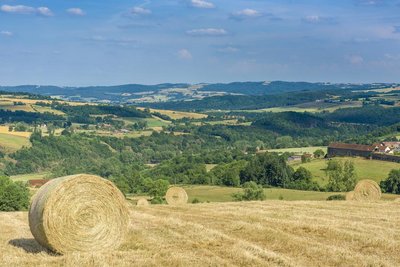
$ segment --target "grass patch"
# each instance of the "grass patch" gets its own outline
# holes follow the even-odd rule
[[[189,112],[185,112],[168,110],[150,109],[151,112],[157,112],[161,114],[166,115],[175,120],[176,119],[181,119],[185,118],[196,119],[207,118],[208,116],[209,115],[199,113]],[[140,110],[145,110],[145,108],[137,108]]]
[[[43,113],[47,112],[52,113],[56,115],[64,115],[66,114],[61,111],[53,109],[50,107],[45,107],[36,105],[32,105],[33,110],[39,113]]]
[[[30,180],[41,179],[45,179],[49,177],[50,173],[48,172],[41,172],[43,173],[39,173],[27,174],[11,176],[10,178],[14,181],[21,181],[26,182]]]
[[[234,193],[241,192],[241,188],[213,186],[193,185],[189,185],[184,187],[189,197],[189,202],[196,198],[202,202],[229,202],[234,201],[232,194]],[[344,193],[327,192],[309,191],[293,190],[289,189],[275,188],[265,188],[266,200],[278,200],[301,201],[305,200],[310,201],[325,201],[329,196],[337,194],[346,194]],[[400,197],[399,195],[387,194],[383,194],[382,197],[383,200],[393,200],[398,197]]]
[[[28,137],[25,137],[8,134],[2,133],[0,133],[0,147],[4,152],[9,153],[15,152],[23,147],[27,147],[31,145]]]
[[[243,189],[239,188],[228,187],[210,186],[186,186],[185,189],[189,196],[189,202],[196,198],[203,202],[207,201],[212,202],[227,202],[234,201],[232,194],[239,192]],[[266,188],[264,190],[268,200],[277,200],[281,199],[288,200],[326,200],[327,197],[336,193],[328,192],[305,191],[275,188]]]
[[[382,161],[374,160],[370,160],[362,158],[335,158],[342,161],[350,160],[354,163],[359,180],[366,179],[371,179],[379,183],[383,180],[387,178],[389,173],[393,169],[400,169],[400,164],[398,163]],[[299,163],[292,166],[296,169],[301,166],[302,166],[309,170],[313,175],[313,179],[321,185],[327,185],[328,179],[325,174],[326,163],[326,159],[320,159],[318,160],[314,160],[308,163]]]
[[[135,123],[139,121],[146,121],[148,125],[149,128],[160,127],[167,126],[172,122],[164,120],[154,117],[151,118],[144,118],[146,119],[138,118],[123,118],[123,121],[128,125],[130,125]]]
[[[291,148],[275,149],[271,149],[267,151],[269,152],[282,153],[288,152],[290,153],[301,154],[307,153],[311,154],[315,152],[316,150],[321,149],[326,153],[327,153],[327,147],[323,147],[322,146],[318,147],[309,147]]]

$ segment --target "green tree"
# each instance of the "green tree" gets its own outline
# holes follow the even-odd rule
[[[314,151],[314,153],[313,153],[315,158],[323,158],[325,156],[325,152],[321,149],[316,149],[318,150]]]
[[[17,123],[17,124],[14,129],[14,131],[19,132],[24,132],[28,130],[28,128],[25,124],[21,123]]]
[[[303,167],[300,167],[294,172],[293,177],[293,181],[307,181],[307,182],[311,181],[312,177],[312,173],[310,171]]]
[[[301,157],[301,161],[302,163],[306,163],[311,162],[311,158],[309,154],[303,154]]]
[[[27,187],[23,184],[19,182],[15,183],[9,178],[4,176],[0,176],[0,211],[15,211],[26,210],[29,205],[29,191]]]
[[[293,174],[292,178],[292,182],[287,186],[289,188],[301,190],[309,190],[318,191],[320,190],[320,186],[316,182],[312,181],[312,174],[310,171],[303,167],[299,167]]]
[[[210,174],[212,181],[213,184],[219,185],[232,186],[236,187],[240,185],[240,173],[245,167],[247,163],[246,161],[242,160],[238,161],[234,161],[230,163],[226,164],[221,164],[212,169],[209,174]]]
[[[243,184],[243,192],[233,194],[234,199],[238,201],[244,201],[261,200],[265,200],[266,196],[262,186],[255,183],[256,182],[251,181]]]
[[[273,153],[265,153],[263,154],[259,154],[252,158],[244,169],[240,174],[242,183],[253,181],[258,184],[265,185],[281,187],[285,187],[291,181],[293,170],[290,166],[288,166],[285,158]]]
[[[163,179],[153,180],[151,178],[147,178],[143,180],[143,190],[146,194],[147,193],[154,198],[160,198],[164,197],[169,187],[169,183],[167,180]]]
[[[390,172],[387,179],[382,181],[381,181],[380,185],[383,191],[387,193],[400,194],[400,168],[399,170],[395,170],[395,169]]]
[[[326,170],[329,180],[327,187],[328,191],[343,192],[350,191],[354,189],[357,179],[355,167],[353,162],[349,161],[344,162],[338,161],[329,161],[327,164],[327,168]]]

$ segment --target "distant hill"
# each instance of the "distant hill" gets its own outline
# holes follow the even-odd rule
[[[66,100],[76,101],[127,103],[157,103],[183,101],[193,101],[207,98],[233,95],[254,96],[264,96],[294,92],[305,91],[323,91],[352,90],[350,91],[376,89],[400,86],[396,84],[386,84],[382,83],[370,84],[342,84],[320,83],[296,82],[272,81],[274,82],[237,82],[224,84],[220,83],[210,84],[197,84],[193,85],[184,83],[168,83],[153,85],[129,84],[124,85],[108,86],[69,87],[30,85],[12,86],[0,86],[0,91],[13,92],[24,92],[56,97]],[[219,101],[217,97],[215,101]]]
[[[334,90],[346,89],[353,90],[366,90],[370,89],[375,88],[387,87],[387,84],[343,84],[321,83],[297,82],[274,81],[272,82],[237,82],[225,84],[220,83],[207,85],[201,88],[201,90],[206,91],[216,91],[249,95],[261,95],[278,94],[287,92],[302,91]]]

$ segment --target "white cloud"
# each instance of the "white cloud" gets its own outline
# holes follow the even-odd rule
[[[66,10],[68,14],[78,16],[84,16],[85,14],[85,13],[82,9],[78,8],[70,8]]]
[[[135,45],[138,43],[136,39],[128,38],[121,38],[105,37],[100,35],[96,35],[88,38],[85,38],[86,40],[94,42],[101,43],[111,44],[123,46],[130,46]]]
[[[303,21],[311,23],[316,23],[320,22],[321,19],[320,16],[316,15],[311,15],[309,16],[305,16],[307,17],[303,18]]]
[[[332,17],[328,17],[316,15],[310,15],[305,17],[301,20],[304,22],[312,24],[334,24],[336,21],[336,19]]]
[[[362,56],[358,55],[352,55],[348,58],[350,63],[354,65],[358,65],[363,63],[364,62],[364,58]]]
[[[215,8],[215,5],[213,3],[203,0],[191,0],[191,5],[194,7],[201,8],[205,8],[209,9],[211,8]]]
[[[178,57],[181,59],[187,60],[191,60],[193,58],[191,52],[189,50],[185,49],[182,49],[178,51]]]
[[[9,31],[0,31],[0,34],[4,36],[9,37],[13,36],[13,33]]]
[[[37,12],[39,15],[46,16],[54,16],[53,12],[47,7],[39,7],[38,9],[37,7]]]
[[[205,35],[212,36],[222,36],[227,34],[228,33],[225,29],[219,28],[203,28],[201,29],[193,29],[186,32],[187,34],[195,36],[207,36]]]
[[[137,15],[148,15],[152,13],[152,11],[151,10],[140,7],[134,7],[130,10],[130,14]]]
[[[356,0],[356,4],[358,5],[371,6],[375,6],[384,5],[386,1],[384,0]]]
[[[52,16],[54,15],[51,10],[47,7],[40,7],[36,8],[28,6],[20,5],[13,5],[15,6],[7,5],[2,5],[0,9],[3,12],[13,14],[36,14],[44,16]]]
[[[261,17],[262,15],[262,13],[256,10],[247,8],[237,12],[232,13],[231,16],[233,18],[239,19],[254,18]]]
[[[239,49],[235,47],[229,46],[221,48],[217,51],[224,53],[235,53],[239,51]]]
[[[32,7],[21,5],[17,5],[13,6],[9,5],[2,5],[0,9],[2,9],[0,10],[7,13],[22,14],[32,14],[36,12],[36,9]]]
[[[399,59],[400,61],[400,54],[391,54],[388,53],[384,54],[385,59],[398,61]]]

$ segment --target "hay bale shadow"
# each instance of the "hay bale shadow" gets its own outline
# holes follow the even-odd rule
[[[33,238],[29,239],[25,238],[21,238],[19,239],[14,239],[9,241],[8,243],[13,246],[19,248],[21,248],[25,250],[25,252],[32,254],[37,254],[42,252],[46,252],[48,254],[53,255],[57,255],[43,247],[34,239]]]

